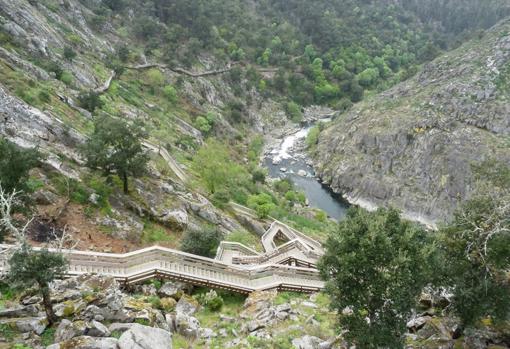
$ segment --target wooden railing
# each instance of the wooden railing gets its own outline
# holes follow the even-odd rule
[[[258,290],[275,289],[280,289],[310,292],[322,289],[324,285],[317,270],[313,269],[277,264],[270,264],[250,266],[233,265],[216,260],[157,246],[123,254],[103,253],[86,251],[66,250],[62,251],[69,260],[69,268],[67,272],[69,276],[94,273],[112,276],[122,282],[128,284],[156,277],[180,280],[193,284],[217,288],[221,288],[243,293],[247,293]],[[8,271],[8,253],[0,253],[0,270],[4,273]],[[5,251],[13,246],[7,245],[0,245],[0,249]]]

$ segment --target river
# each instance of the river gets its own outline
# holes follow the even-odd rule
[[[344,218],[349,205],[341,196],[334,193],[321,183],[315,176],[314,170],[310,165],[305,150],[305,140],[313,125],[308,125],[294,133],[287,136],[278,144],[273,147],[266,155],[263,161],[265,166],[268,170],[270,178],[289,178],[294,184],[296,188],[304,192],[311,207],[319,208],[328,214],[328,216],[338,221]]]

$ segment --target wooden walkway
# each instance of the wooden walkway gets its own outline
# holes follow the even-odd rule
[[[161,278],[177,280],[196,285],[229,290],[241,293],[272,289],[303,292],[314,292],[322,289],[324,284],[315,266],[322,250],[319,243],[307,237],[302,238],[281,222],[274,222],[268,232],[266,239],[272,236],[277,226],[281,234],[286,234],[297,238],[263,253],[259,253],[239,243],[221,242],[215,259],[207,258],[172,249],[155,246],[123,254],[105,253],[88,251],[68,250],[63,251],[69,261],[68,276],[72,276],[91,273],[113,276],[122,283],[130,284],[153,278]],[[5,273],[8,269],[8,252],[12,245],[0,245],[0,272]]]

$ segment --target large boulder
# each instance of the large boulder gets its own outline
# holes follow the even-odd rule
[[[119,349],[172,349],[172,336],[170,332],[161,329],[135,324],[128,330],[123,333],[119,339],[118,344]]]
[[[195,317],[183,314],[179,313],[174,315],[167,314],[166,318],[169,326],[171,330],[178,333],[187,338],[198,338],[200,331],[200,322]]]
[[[186,293],[190,293],[192,289],[192,286],[184,283],[178,282],[166,282],[158,291],[159,296],[164,297],[171,297],[177,300],[179,300],[182,296],[182,295]]]
[[[6,324],[13,328],[16,328],[19,332],[26,333],[34,333],[38,335],[42,334],[46,328],[48,324],[46,317],[42,316],[40,317],[30,317],[14,319],[4,320],[0,321],[0,324]]]
[[[157,218],[158,221],[164,224],[170,228],[181,230],[183,230],[187,227],[189,219],[188,220],[188,215],[186,211],[182,209],[175,210],[164,210]]]
[[[197,311],[199,307],[199,303],[196,300],[189,296],[185,295],[180,298],[175,308],[177,314],[192,315]]]

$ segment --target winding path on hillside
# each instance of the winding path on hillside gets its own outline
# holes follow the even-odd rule
[[[271,233],[277,229],[279,234],[294,239],[283,245],[261,254],[239,243],[223,242],[219,245],[215,260],[163,247],[155,246],[123,254],[105,253],[88,251],[68,250],[62,251],[69,260],[68,276],[93,273],[111,276],[126,284],[136,283],[152,278],[171,279],[197,285],[230,290],[241,293],[248,293],[261,290],[275,289],[287,291],[314,292],[321,290],[324,284],[315,265],[323,250],[319,243],[309,238],[303,239],[281,222],[274,222],[269,230],[271,236],[276,236]],[[0,273],[8,272],[8,263],[9,251],[13,251],[14,245],[0,245]]]
[[[144,146],[148,149],[160,155],[167,163],[170,168],[175,174],[183,183],[187,181],[189,176],[185,173],[177,162],[164,147],[156,145],[148,141],[143,141],[142,144]]]

